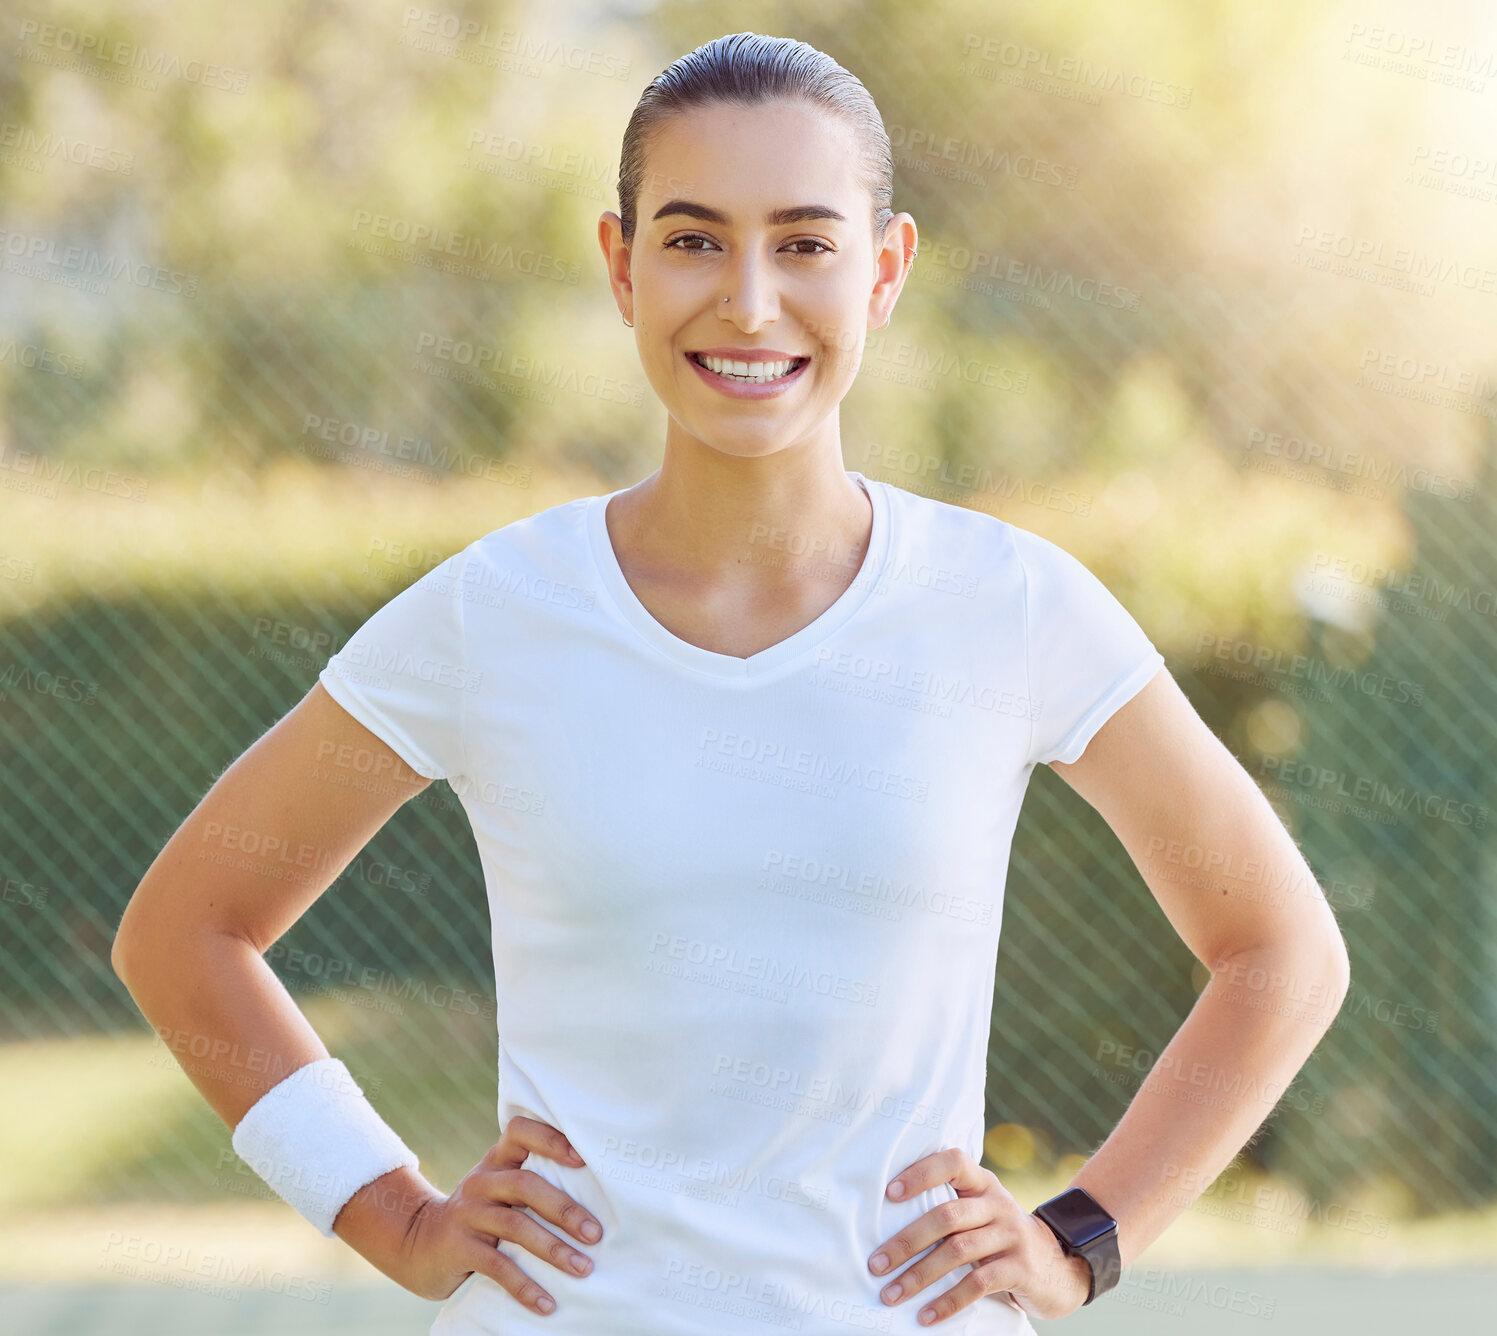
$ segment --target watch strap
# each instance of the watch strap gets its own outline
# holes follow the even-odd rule
[[[1116,1230],[1114,1229],[1086,1246],[1075,1251],[1087,1261],[1092,1274],[1088,1296],[1083,1305],[1089,1304],[1099,1295],[1115,1287],[1120,1279],[1121,1266]]]
[[[1076,1192],[1107,1219],[1111,1220],[1110,1214],[1084,1189],[1070,1188],[1042,1204],[1032,1212],[1052,1230],[1067,1255],[1082,1257],[1087,1264],[1090,1274],[1089,1293],[1082,1306],[1090,1304],[1095,1298],[1116,1286],[1121,1276],[1121,1263],[1115,1220],[1105,1232],[1079,1247],[1047,1207]]]

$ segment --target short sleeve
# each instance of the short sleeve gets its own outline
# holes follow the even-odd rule
[[[325,664],[317,680],[344,709],[389,745],[417,773],[430,780],[465,774],[464,738],[468,696],[478,689],[480,677],[468,667],[464,619],[463,577],[469,550],[464,549],[441,562],[374,612]]]
[[[1126,608],[1089,569],[1067,551],[1037,534],[1015,528],[1013,534],[1024,572],[1026,633],[1032,726],[1029,764],[1074,763],[1106,720],[1152,679],[1165,660]]]

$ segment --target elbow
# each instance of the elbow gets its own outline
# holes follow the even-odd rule
[[[141,914],[140,893],[138,888],[127,905],[115,932],[109,956],[111,968],[117,977],[130,988],[130,975],[138,960],[139,921]]]
[[[1339,1010],[1349,991],[1351,975],[1349,952],[1340,928],[1333,921],[1328,932],[1313,935],[1283,936],[1269,942],[1236,948],[1218,955],[1215,967],[1208,965],[1213,974],[1256,968],[1261,975],[1276,986],[1290,987],[1304,995],[1312,994],[1332,1004],[1331,1015]]]
[[[1320,990],[1337,1012],[1349,993],[1351,971],[1349,953],[1345,940],[1338,926],[1333,923],[1323,942],[1315,952],[1306,968],[1313,971]]]
[[[109,958],[112,970],[139,1004],[142,1000],[141,985],[151,980],[180,977],[213,946],[225,939],[253,945],[248,935],[199,922],[187,922],[155,912],[151,905],[142,905],[137,897],[127,907],[112,941]],[[253,948],[262,956],[268,946]]]
[[[129,939],[122,922],[114,937],[109,957],[111,968],[116,976],[129,988]]]
[[[1331,982],[1331,989],[1338,1002],[1344,1002],[1350,988],[1351,968],[1348,949],[1344,938],[1338,927],[1331,939],[1329,963],[1327,967]]]
[[[1325,1000],[1322,1018],[1325,1030],[1329,1030],[1345,1003],[1350,987],[1350,962],[1345,942],[1338,929],[1330,942],[1328,957],[1322,968],[1320,989]]]
[[[1349,992],[1351,972],[1348,949],[1339,928],[1334,925],[1324,941],[1316,945],[1310,953],[1297,955],[1295,974],[1304,980],[1300,987],[1310,990],[1324,1002],[1324,1017],[1327,1027],[1331,1024],[1343,1005]]]
[[[1324,928],[1323,939],[1318,955],[1328,994],[1335,999],[1338,1007],[1345,999],[1350,987],[1351,969],[1348,947],[1339,923],[1331,911],[1327,900],[1322,923]]]

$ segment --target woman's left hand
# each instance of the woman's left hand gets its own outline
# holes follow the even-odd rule
[[[1083,1307],[1090,1287],[1090,1270],[1084,1258],[1066,1255],[1054,1233],[1041,1220],[1022,1209],[993,1173],[976,1163],[962,1149],[950,1148],[924,1156],[892,1179],[886,1194],[893,1200],[906,1200],[943,1182],[950,1182],[959,1196],[931,1209],[883,1243],[868,1260],[874,1275],[891,1275],[899,1266],[934,1243],[945,1240],[893,1281],[900,1293],[891,1299],[886,1285],[884,1303],[903,1303],[960,1265],[971,1264],[971,1272],[919,1312],[921,1324],[930,1324],[948,1317],[989,1293],[1032,1317],[1055,1320]],[[880,1253],[888,1260],[883,1266],[878,1263]]]

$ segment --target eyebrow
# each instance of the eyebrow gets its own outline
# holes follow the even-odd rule
[[[846,221],[845,217],[837,211],[825,205],[800,205],[771,210],[766,216],[766,224],[776,226],[816,220]],[[652,220],[675,214],[683,215],[707,222],[730,226],[731,218],[720,210],[685,199],[674,199],[669,201],[654,214]]]

